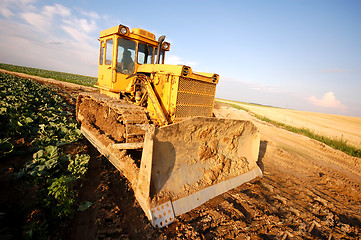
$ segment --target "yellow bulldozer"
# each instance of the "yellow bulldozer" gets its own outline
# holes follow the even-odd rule
[[[97,87],[100,91],[83,93],[78,96],[76,113],[83,135],[129,180],[137,200],[153,226],[160,228],[172,223],[176,217],[197,207],[215,197],[263,174],[257,164],[260,140],[257,128],[250,121],[214,118],[213,111],[216,87],[220,77],[216,74],[193,72],[191,67],[183,65],[164,65],[165,53],[171,48],[163,35],[156,40],[155,35],[142,29],[136,28],[130,29],[126,26],[120,25],[100,32],[99,66]]]

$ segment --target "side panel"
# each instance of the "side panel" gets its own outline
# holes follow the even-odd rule
[[[218,80],[218,74],[199,74],[193,73],[190,67],[180,65],[146,64],[139,67],[139,72],[148,73],[153,86],[163,110],[166,114],[169,122],[172,123],[178,122],[190,117],[196,117],[200,116],[205,117],[212,117],[216,87]],[[150,113],[154,112],[154,106],[148,102],[148,109]]]
[[[164,112],[167,114],[167,117],[170,123],[178,122],[190,117],[212,117],[216,87],[216,83],[178,76],[170,73],[166,74],[167,70],[166,68],[163,72],[160,71],[152,76],[150,79]],[[155,111],[153,106],[148,100],[148,109],[151,113]]]
[[[112,89],[113,87],[113,91],[118,92],[133,92],[134,90],[134,86],[132,86],[133,80],[134,82],[134,77],[130,78],[127,79],[128,75],[127,75],[117,72],[116,75],[116,80],[113,84]]]
[[[169,121],[172,114],[172,105],[175,109],[175,105],[171,102],[172,96],[176,96],[176,92],[172,89],[175,85],[175,81],[171,80],[174,79],[174,75],[168,74],[158,73],[151,76],[150,79],[152,86],[157,97],[161,107],[166,116],[166,117]],[[156,112],[156,111],[151,101],[148,100],[148,110],[149,110],[151,114]]]

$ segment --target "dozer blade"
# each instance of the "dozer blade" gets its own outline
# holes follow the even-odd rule
[[[170,125],[157,128],[150,124],[146,132],[141,163],[137,180],[134,187],[136,197],[154,227],[163,227],[174,221],[175,217],[196,208],[210,199],[257,177],[263,175],[257,164],[260,140],[257,128],[250,121],[197,117]]]

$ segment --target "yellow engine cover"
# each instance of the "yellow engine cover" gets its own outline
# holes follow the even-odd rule
[[[172,123],[177,122],[189,117],[200,116],[207,117],[211,117],[213,112],[213,107],[216,89],[219,78],[217,74],[208,74],[208,76],[204,74],[193,73],[191,67],[179,65],[147,64],[139,66],[138,72],[143,73],[150,73],[150,80],[152,81],[154,89],[160,102],[164,112],[168,114],[168,121]],[[154,107],[148,100],[148,109],[150,113],[154,113],[155,111]]]

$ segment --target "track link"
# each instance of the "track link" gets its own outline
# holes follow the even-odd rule
[[[100,133],[103,137],[101,138],[106,146],[110,143],[115,144],[120,148],[128,146],[131,148],[139,148],[144,141],[144,125],[149,124],[149,120],[144,108],[127,102],[124,100],[111,98],[103,94],[95,93],[81,93],[78,97],[76,113],[77,113],[77,118],[81,123],[81,125],[91,131]]]

